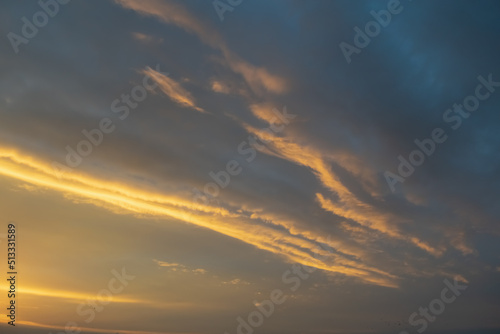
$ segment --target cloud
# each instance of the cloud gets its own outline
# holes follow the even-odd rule
[[[175,25],[187,31],[196,35],[200,40],[213,48],[221,51],[228,67],[236,73],[241,74],[254,93],[260,95],[267,91],[276,94],[282,94],[288,90],[288,85],[285,79],[270,73],[267,69],[250,64],[231,51],[221,36],[212,26],[191,14],[181,5],[170,1],[148,0],[114,0],[119,4],[126,8],[133,10],[143,15],[152,16],[166,23]]]
[[[316,332],[333,330],[344,333],[382,331],[379,319],[388,314],[404,320],[418,307],[418,301],[441,289],[442,278],[462,277],[475,286],[469,301],[452,310],[455,321],[449,331],[481,325],[467,313],[495,314],[498,303],[488,303],[499,292],[495,285],[499,267],[498,242],[500,143],[497,93],[477,110],[394,194],[388,188],[382,173],[397,166],[397,157],[415,150],[414,138],[423,139],[433,127],[443,126],[442,112],[474,90],[477,75],[495,72],[499,47],[490,42],[498,36],[498,8],[490,1],[446,3],[429,2],[409,3],[403,20],[393,20],[348,66],[337,44],[353,38],[354,30],[377,5],[342,1],[320,2],[247,2],[235,9],[224,23],[219,22],[211,1],[131,1],[74,2],[25,45],[19,56],[7,48],[1,52],[3,75],[0,81],[0,172],[4,218],[20,221],[21,240],[31,240],[22,250],[32,275],[26,276],[23,319],[58,324],[72,319],[76,300],[106,281],[107,266],[136,266],[139,281],[121,298],[138,301],[118,303],[99,315],[94,327],[136,329],[137,319],[148,318],[143,330],[165,329],[171,332],[215,332],[234,321],[233,312],[245,313],[256,292],[282,287],[281,274],[291,263],[308,264],[317,268],[289,307],[282,309],[288,321],[276,321],[276,331],[293,332],[300,324]],[[50,161],[64,162],[67,145],[74,149],[87,138],[81,131],[96,129],[102,117],[111,118],[117,129],[96,146],[79,167],[57,178]],[[112,101],[130,89],[147,72],[155,77],[156,93],[122,122],[109,108]],[[228,161],[237,160],[244,170],[219,191],[216,202],[204,203],[193,195],[194,186],[203,193],[205,184],[215,182],[209,173],[223,171]],[[20,32],[19,18],[33,16],[30,7],[18,1],[0,11],[2,30]],[[274,109],[285,105],[297,116],[288,125],[274,118]],[[163,75],[153,69],[155,63],[175,71],[175,75]],[[270,124],[285,125],[278,134],[262,130]],[[241,154],[238,146],[242,141],[258,143],[243,146],[248,154]],[[40,248],[47,249],[47,257],[37,258]],[[254,149],[256,157],[251,161],[246,160]],[[52,284],[54,273],[58,276],[57,286]],[[173,107],[184,112],[165,112]],[[426,27],[419,25],[425,15]]]
[[[250,109],[254,116],[270,125],[275,124],[282,124],[285,122],[278,117],[277,117],[276,113],[280,113],[272,103],[263,103],[259,104],[254,104],[250,105]]]
[[[335,159],[335,154],[322,152],[312,147],[303,146],[290,137],[279,137],[267,131],[264,131],[243,123],[246,130],[266,143],[266,147],[260,150],[266,154],[270,154],[303,166],[310,168],[325,188],[331,191],[338,199],[338,204],[317,192],[316,198],[322,208],[338,216],[352,220],[362,225],[383,233],[389,237],[409,241],[421,249],[437,257],[442,256],[445,247],[433,247],[416,237],[403,236],[397,222],[402,220],[394,215],[380,210],[359,198],[345,185],[329,166]],[[255,105],[251,111],[259,118],[270,123],[272,117],[269,112],[269,106]]]
[[[186,332],[182,332],[176,333],[170,331],[168,332],[149,331],[137,330],[109,329],[105,328],[83,327],[78,326],[78,329],[84,332],[96,333],[105,334],[141,334],[182,334],[180,333],[186,334]],[[40,328],[54,330],[59,330],[63,332],[67,331],[69,327],[68,326],[50,325],[37,322],[22,320],[16,320],[16,324],[25,326],[29,328]],[[5,314],[0,314],[2,318],[8,316]]]
[[[96,294],[92,294],[73,291],[65,291],[53,289],[47,289],[36,287],[18,287],[17,290],[21,293],[28,295],[39,296],[64,299],[73,303],[78,303],[82,302],[86,300],[93,300],[97,299]],[[128,298],[118,295],[113,296],[112,302],[121,303],[130,303],[134,304],[139,303],[145,304],[149,304],[151,302],[132,298]],[[0,287],[0,290],[9,291],[8,287]]]
[[[88,199],[91,203],[118,213],[138,215],[142,217],[168,217],[176,219],[209,229],[237,239],[262,249],[282,256],[289,261],[311,266],[330,272],[356,277],[367,283],[392,287],[396,287],[395,276],[385,272],[348,259],[343,259],[337,255],[331,255],[326,251],[322,251],[326,260],[318,261],[311,254],[317,250],[319,245],[314,239],[292,235],[287,231],[280,231],[269,227],[247,214],[228,211],[208,205],[197,205],[188,200],[181,197],[171,197],[153,193],[149,193],[123,184],[112,183],[92,177],[70,173],[66,173],[57,179],[58,173],[49,165],[33,158],[24,156],[21,152],[4,148],[0,157],[0,173],[44,188],[48,188],[69,195],[68,199],[79,201],[80,198]],[[164,263],[169,266],[175,264]]]
[[[211,84],[211,89],[215,92],[219,93],[230,94],[231,90],[230,87],[229,87],[222,82],[215,80],[213,80]]]
[[[133,38],[141,42],[146,44],[153,43],[160,43],[164,40],[163,39],[154,37],[154,36],[138,32],[133,32],[135,33],[132,33]]]
[[[250,283],[244,280],[237,278],[234,279],[230,281],[223,281],[222,284],[227,285],[249,285]]]
[[[185,89],[177,82],[171,78],[147,66],[142,72],[144,74],[150,77],[153,81],[157,83],[162,92],[175,102],[181,106],[191,108],[203,113],[207,112],[195,104],[195,100],[189,92]]]
[[[191,273],[207,274],[207,270],[199,268],[195,269],[190,269],[185,266],[181,264],[175,263],[170,263],[154,259],[153,261],[160,267],[163,267],[170,268],[170,271],[176,272],[178,271],[186,273],[190,272]]]

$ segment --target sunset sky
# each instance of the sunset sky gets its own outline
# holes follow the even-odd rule
[[[495,0],[468,1],[454,0],[386,0],[382,1],[320,0],[54,0],[28,1],[0,1],[0,141],[0,333],[41,334],[71,333],[124,334],[393,334],[489,334],[500,333],[500,20],[500,3]],[[8,325],[7,225],[11,222],[17,226],[16,326]]]

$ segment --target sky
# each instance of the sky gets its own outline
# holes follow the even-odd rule
[[[500,230],[499,226],[500,148],[500,20],[500,4],[494,0],[465,1],[459,0],[310,1],[300,0],[57,0],[23,1],[7,0],[0,3],[0,151],[0,332],[31,334],[67,333],[130,334],[283,334],[435,333],[500,334]],[[15,281],[7,272],[9,225],[15,226]]]

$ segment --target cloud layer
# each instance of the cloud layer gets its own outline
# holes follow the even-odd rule
[[[463,120],[461,128],[447,133],[449,138],[392,192],[383,173],[397,171],[400,155],[408,160],[417,140],[429,138],[434,127],[448,129],[442,113],[474,92],[479,74],[500,81],[498,65],[499,5],[494,1],[434,1],[401,2],[404,9],[348,64],[338,44],[353,41],[355,30],[374,18],[370,12],[387,8],[387,1],[272,1],[243,2],[221,22],[211,2],[160,0],[120,0],[101,2],[72,2],[63,6],[44,28],[15,54],[7,38],[0,54],[0,175],[3,219],[19,222],[26,279],[19,291],[27,298],[21,325],[34,334],[63,328],[66,321],[74,321],[87,330],[102,333],[216,333],[235,328],[237,315],[245,314],[275,288],[288,289],[281,276],[293,263],[318,269],[264,327],[267,333],[350,333],[387,333],[387,323],[407,322],[408,316],[440,291],[444,277],[469,283],[471,289],[433,325],[432,332],[499,329],[498,319],[499,231],[498,224],[499,149],[500,89]],[[111,270],[125,267],[138,277],[88,325],[75,309],[106,286]],[[2,3],[0,30],[21,33],[23,18],[41,10],[37,3]],[[142,101],[134,100],[134,87],[143,85],[146,76],[154,86]],[[126,118],[115,112],[114,101],[131,98]],[[76,154],[82,158],[78,166],[67,165]],[[103,122],[114,129],[105,133]]]

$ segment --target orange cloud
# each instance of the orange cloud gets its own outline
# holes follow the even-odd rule
[[[184,107],[192,108],[196,110],[202,112],[206,112],[201,108],[196,106],[195,100],[189,92],[185,89],[177,82],[171,78],[149,67],[142,71],[142,73],[148,76],[156,82],[161,90],[166,95],[175,102],[180,105]]]
[[[433,247],[415,237],[403,236],[399,231],[398,223],[402,220],[389,213],[383,212],[369,204],[365,203],[356,197],[340,180],[330,167],[331,160],[335,161],[335,155],[329,153],[324,153],[312,147],[302,145],[295,142],[288,136],[282,136],[278,137],[269,131],[264,131],[243,123],[242,126],[250,133],[256,136],[266,143],[266,146],[262,148],[256,148],[264,153],[273,155],[310,169],[316,176],[325,188],[329,190],[338,198],[335,202],[326,198],[322,195],[318,193],[316,198],[322,208],[327,211],[331,212],[338,216],[355,221],[362,225],[383,233],[383,234],[395,239],[406,240],[412,243],[416,246],[435,256],[441,256],[445,250]],[[268,114],[264,112],[261,106],[251,111],[262,119],[268,119]]]
[[[243,212],[235,213],[224,209],[203,205],[194,204],[191,200],[172,195],[168,196],[147,192],[119,183],[115,183],[76,173],[66,173],[58,180],[57,173],[48,164],[11,149],[0,149],[0,174],[26,182],[39,187],[50,189],[60,192],[70,199],[75,200],[85,199],[98,206],[119,211],[124,214],[133,214],[154,217],[169,217],[215,231],[247,243],[264,250],[280,255],[288,261],[309,265],[330,272],[356,277],[367,283],[396,287],[394,276],[374,268],[367,267],[361,263],[343,258],[338,255],[334,255],[324,250],[319,250],[326,258],[320,261],[315,259],[312,254],[318,250],[317,236],[309,238],[305,235],[293,235],[289,232],[275,229]]]
[[[124,7],[135,11],[143,15],[152,16],[166,23],[175,25],[195,35],[204,43],[213,48],[221,51],[228,66],[233,72],[240,74],[255,93],[260,94],[264,91],[280,94],[286,92],[288,89],[286,81],[281,77],[271,74],[267,69],[255,66],[245,61],[231,51],[221,36],[212,26],[189,13],[184,7],[177,3],[154,0],[114,0],[119,4]]]
[[[140,331],[117,329],[106,329],[86,327],[78,327],[82,332],[101,333],[107,333],[114,334],[118,333],[125,334],[197,334],[193,332],[191,333],[185,332],[168,332],[146,331]],[[37,322],[22,320],[16,320],[16,324],[21,325],[28,327],[39,328],[44,328],[48,330],[59,330],[62,332],[67,332],[67,328],[65,326],[53,325],[44,324]],[[8,316],[0,313],[0,317],[5,318]]]
[[[207,270],[199,268],[197,269],[190,269],[185,266],[181,264],[175,263],[170,263],[154,259],[153,261],[160,267],[166,267],[171,269],[171,271],[178,271],[186,273],[190,272],[193,273],[198,273],[203,274],[207,273]]]

